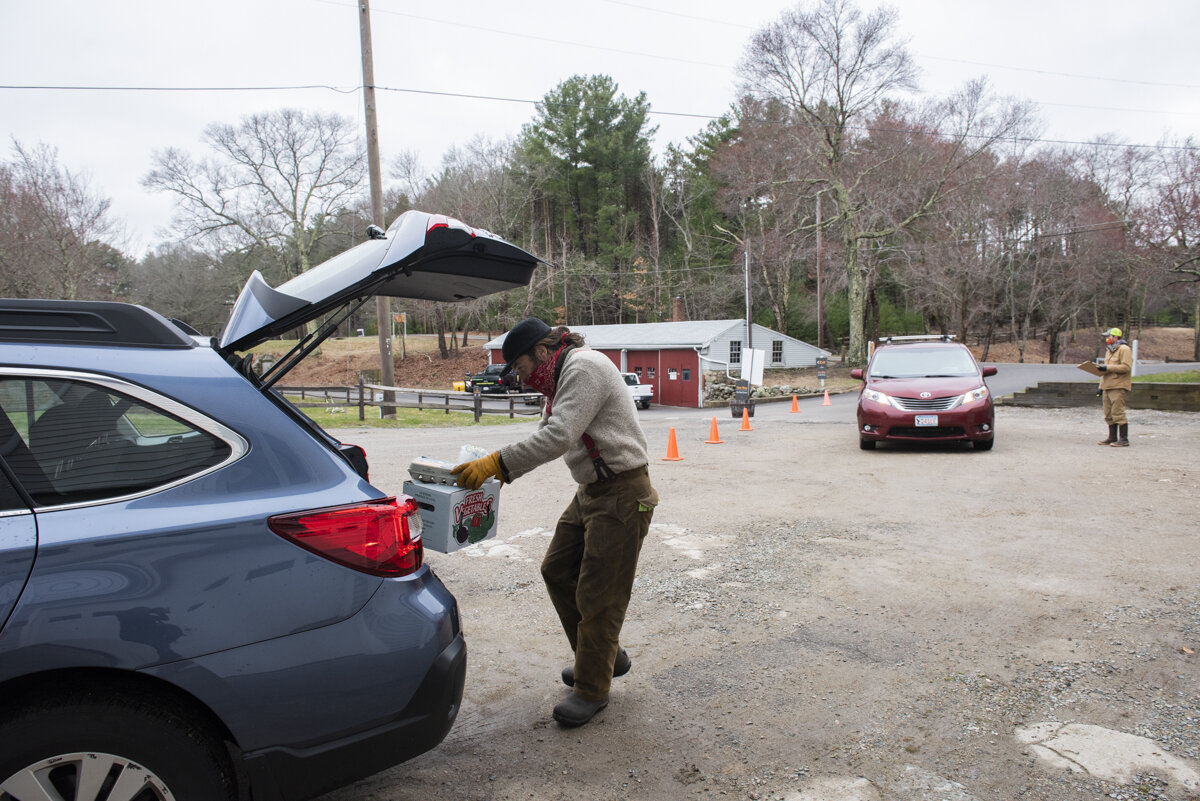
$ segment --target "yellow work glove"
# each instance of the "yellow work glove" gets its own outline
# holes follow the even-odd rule
[[[457,476],[457,486],[478,490],[487,479],[493,477],[503,482],[503,472],[500,465],[500,453],[496,451],[484,457],[455,466],[450,473]]]

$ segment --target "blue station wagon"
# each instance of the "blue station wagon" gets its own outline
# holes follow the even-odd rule
[[[448,301],[468,299],[527,284],[538,259],[518,247],[449,218],[410,211],[357,247],[274,289],[255,272],[237,300],[222,336],[213,340],[143,307],[116,303],[0,299],[0,800],[64,799],[79,801],[170,799],[288,801],[311,798],[434,748],[448,732],[460,707],[466,669],[466,650],[455,599],[423,560],[419,515],[412,499],[387,495],[369,482],[366,454],[329,436],[274,390],[279,378],[375,294]],[[255,344],[316,321],[319,327],[267,373],[258,376],[244,353]]]

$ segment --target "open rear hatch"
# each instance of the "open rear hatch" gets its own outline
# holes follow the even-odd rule
[[[345,306],[345,314],[331,317],[316,331],[306,337],[262,379],[269,387],[336,330],[344,317],[375,295],[450,302],[469,300],[528,284],[539,258],[486,231],[474,229],[452,218],[412,210],[399,216],[386,232],[373,226],[371,239],[346,251],[273,289],[256,270],[250,277],[236,301],[227,324],[218,339],[218,350],[226,357],[303,326]]]

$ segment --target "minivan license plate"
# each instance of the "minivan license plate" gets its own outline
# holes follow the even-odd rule
[[[922,427],[936,427],[938,424],[938,415],[917,415],[915,418],[915,426]]]

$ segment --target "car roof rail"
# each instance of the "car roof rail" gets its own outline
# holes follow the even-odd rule
[[[902,335],[896,336],[880,337],[878,341],[884,344],[890,344],[894,342],[913,341],[936,341],[949,342],[956,339],[956,335],[950,334],[930,334],[926,335]]]
[[[34,299],[0,299],[0,341],[52,344],[80,344],[177,349],[193,348],[197,344],[187,333],[167,319],[145,307],[120,302]]]

